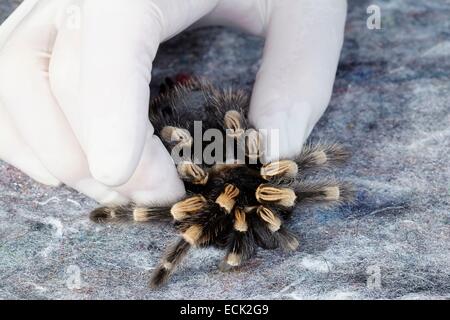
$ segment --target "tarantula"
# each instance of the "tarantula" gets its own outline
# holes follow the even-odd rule
[[[233,143],[234,152],[213,163],[198,162],[194,154],[181,155],[177,165],[178,172],[185,184],[188,196],[169,207],[150,207],[133,205],[98,208],[91,213],[91,219],[97,222],[131,220],[139,222],[156,221],[172,221],[180,236],[176,242],[170,246],[151,277],[151,286],[158,287],[166,281],[183,259],[191,247],[215,246],[226,250],[225,256],[219,267],[223,272],[236,268],[254,255],[257,247],[272,249],[279,247],[285,250],[295,250],[300,244],[295,236],[285,225],[285,220],[289,218],[295,206],[315,204],[335,205],[351,201],[351,185],[330,179],[322,181],[309,178],[311,173],[342,163],[348,158],[348,153],[339,144],[319,145],[308,145],[295,158],[263,163],[261,149],[261,135],[250,126],[246,116],[249,104],[249,97],[244,91],[220,90],[204,80],[191,79],[175,84],[169,80],[161,88],[161,94],[150,103],[149,119],[155,125],[155,131],[171,154],[195,150],[195,144],[199,142],[202,151],[207,147],[204,141],[194,141],[194,121],[202,121],[202,133],[211,128],[219,129],[227,139],[222,144]],[[238,161],[239,152],[244,156]]]

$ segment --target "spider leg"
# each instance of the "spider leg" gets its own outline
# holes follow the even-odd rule
[[[251,232],[249,232],[249,226],[246,220],[246,213],[240,208],[236,208],[234,211],[234,222],[233,229],[230,236],[228,243],[228,247],[227,252],[225,257],[219,265],[219,269],[224,272],[232,269],[239,266],[243,262],[253,255],[255,250],[255,246],[253,238]]]
[[[333,205],[339,205],[343,203],[351,202],[353,197],[353,191],[351,185],[342,182],[328,181],[301,181],[296,183],[292,186],[297,196],[297,203],[306,204],[323,204],[332,206]]]
[[[192,225],[183,232],[180,239],[173,245],[168,249],[164,257],[158,267],[154,271],[150,282],[150,286],[154,288],[158,287],[165,283],[168,279],[173,273],[184,258],[191,247],[201,244],[201,240],[203,233],[202,227],[199,225]]]
[[[288,188],[275,186],[268,184],[262,184],[256,189],[255,196],[258,202],[262,204],[272,204],[279,205],[283,207],[290,208],[294,206],[296,202],[297,197],[293,189]]]
[[[169,143],[180,144],[185,145],[190,147],[192,145],[193,139],[189,131],[186,129],[181,128],[172,126],[166,126],[161,130],[160,134],[161,138],[165,141]]]
[[[295,160],[298,166],[300,174],[312,170],[329,167],[341,164],[349,158],[349,154],[342,146],[338,144],[332,144],[328,145],[318,144],[316,145],[308,145],[304,147],[302,151]]]
[[[183,200],[176,203],[171,207],[170,212],[174,219],[177,221],[183,220],[185,218],[202,210],[207,204],[207,200],[203,196],[199,195],[196,195]]]
[[[213,117],[217,123],[217,127],[222,129],[225,135],[224,146],[226,151],[225,162],[229,162],[238,159],[244,161],[246,154],[245,146],[247,122],[244,110],[248,101],[248,95],[241,93],[236,93],[225,91],[224,92],[220,92],[212,97],[211,98],[213,108],[210,111]]]
[[[191,244],[187,242],[184,238],[180,238],[176,243],[169,247],[163,258],[161,262],[158,266],[154,271],[151,278],[150,283],[150,287],[156,288],[162,286],[168,279],[173,273],[184,258],[191,247]]]
[[[262,138],[260,132],[254,129],[248,129],[245,134],[245,141],[244,139],[245,147],[245,154],[248,159],[250,165],[251,164],[257,164],[258,160],[261,158],[262,154],[262,145],[261,147]]]
[[[235,186],[231,184],[226,184],[224,189],[222,193],[219,195],[215,201],[226,213],[230,213],[233,209],[236,202],[236,198],[239,196],[240,190]]]
[[[260,206],[257,210],[258,216],[266,223],[267,227],[271,232],[278,245],[282,247],[285,251],[291,251],[296,250],[299,244],[297,238],[288,230],[282,226],[282,220],[278,216],[276,212],[264,206]]]
[[[243,135],[245,130],[243,122],[244,117],[243,116],[239,111],[235,110],[230,110],[225,113],[224,120],[224,129],[226,130],[226,134],[231,137],[238,139],[239,138]]]
[[[172,217],[170,213],[170,207],[157,207],[139,206],[135,206],[132,212],[132,216],[134,221],[138,222],[159,221],[166,221],[168,222],[172,220]]]
[[[276,249],[278,246],[278,241],[274,237],[272,232],[268,228],[266,223],[256,215],[250,215],[251,230],[255,243],[260,247],[266,249]]]
[[[96,209],[90,213],[90,219],[95,222],[99,223],[132,221],[133,220],[137,222],[158,221],[171,221],[170,208],[168,207],[150,207],[127,205],[128,206],[105,207],[101,207]]]
[[[249,95],[245,92],[240,90],[234,90],[226,89],[224,90],[216,90],[207,96],[210,107],[206,110],[209,114],[208,118],[215,119],[216,124],[212,127],[223,128],[224,130],[231,129],[239,129],[247,127],[247,120],[245,115],[249,105],[250,99]]]
[[[274,236],[281,248],[282,248],[286,251],[294,251],[298,248],[299,244],[297,237],[289,230],[285,227],[280,225],[280,229],[276,232],[273,233]]]
[[[115,222],[131,220],[132,214],[133,209],[129,206],[116,206],[112,207],[100,207],[94,210],[90,214],[90,220],[98,223],[102,223]]]
[[[206,172],[203,168],[196,164],[190,161],[183,161],[178,164],[177,168],[180,178],[185,181],[197,185],[204,185],[208,182],[209,176],[208,172]]]
[[[291,160],[279,160],[281,161],[276,161],[268,163],[262,166],[260,170],[260,174],[262,178],[268,180],[277,179],[293,179],[297,176],[298,172],[298,166],[296,162]]]

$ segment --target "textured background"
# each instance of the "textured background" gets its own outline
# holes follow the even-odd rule
[[[357,204],[332,211],[312,210],[298,213],[290,225],[300,235],[301,247],[297,252],[289,254],[261,250],[256,258],[238,272],[223,274],[215,268],[223,253],[211,249],[194,251],[166,288],[152,292],[146,287],[149,274],[174,233],[170,226],[152,225],[98,226],[88,222],[87,213],[96,206],[94,202],[67,188],[52,189],[38,185],[13,168],[0,162],[0,298],[121,299],[192,298],[206,299],[259,298],[277,299],[356,298],[450,298],[450,67],[450,1],[405,0],[401,1],[375,1],[382,9],[382,30],[367,30],[366,25],[366,8],[372,1],[350,1],[345,44],[330,107],[313,134],[314,138],[333,138],[349,146],[354,154],[351,164],[339,173],[355,183],[358,189]],[[184,71],[206,77],[215,82],[250,89],[259,63],[262,45],[261,40],[228,30],[213,28],[183,34],[163,46],[155,63],[154,84],[159,83],[164,76]],[[20,1],[0,0],[0,14],[2,21]],[[366,286],[371,273],[380,271],[381,286]],[[80,287],[73,282],[78,270],[82,281]]]

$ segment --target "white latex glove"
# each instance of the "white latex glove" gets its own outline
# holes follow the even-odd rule
[[[343,37],[346,12],[346,0],[70,0],[26,0],[2,25],[0,31],[0,157],[42,183],[56,185],[62,182],[103,203],[125,203],[131,200],[140,203],[161,203],[173,201],[183,195],[184,189],[169,155],[155,136],[147,115],[152,62],[160,43],[193,25],[229,25],[238,27],[248,32],[266,37],[266,45],[261,69],[258,74],[252,98],[250,118],[257,127],[267,129],[279,127],[281,140],[280,152],[282,156],[291,155],[301,149],[303,143],[329,103]]]

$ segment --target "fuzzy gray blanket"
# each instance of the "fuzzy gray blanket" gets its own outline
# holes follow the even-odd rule
[[[382,13],[382,30],[370,30],[366,28],[367,8],[371,1],[350,1],[345,42],[331,104],[312,135],[312,140],[332,138],[348,146],[353,154],[352,162],[339,173],[355,184],[358,190],[356,204],[334,210],[298,210],[289,225],[300,237],[300,248],[293,253],[260,250],[256,258],[238,272],[224,273],[217,270],[216,265],[223,253],[212,249],[194,250],[168,285],[153,292],[147,286],[149,277],[167,243],[173,238],[175,232],[171,226],[133,224],[120,226],[95,225],[88,220],[88,212],[97,206],[94,202],[67,188],[52,189],[37,184],[7,164],[0,162],[0,299],[27,299],[362,299],[385,298],[389,299],[450,298],[450,2],[417,0],[377,1]],[[156,93],[158,84],[168,75],[185,72],[208,78],[215,83],[250,89],[260,61],[262,40],[221,28],[212,28],[185,33],[162,46],[155,64],[152,87]],[[0,16],[2,22],[20,1],[0,0]]]

